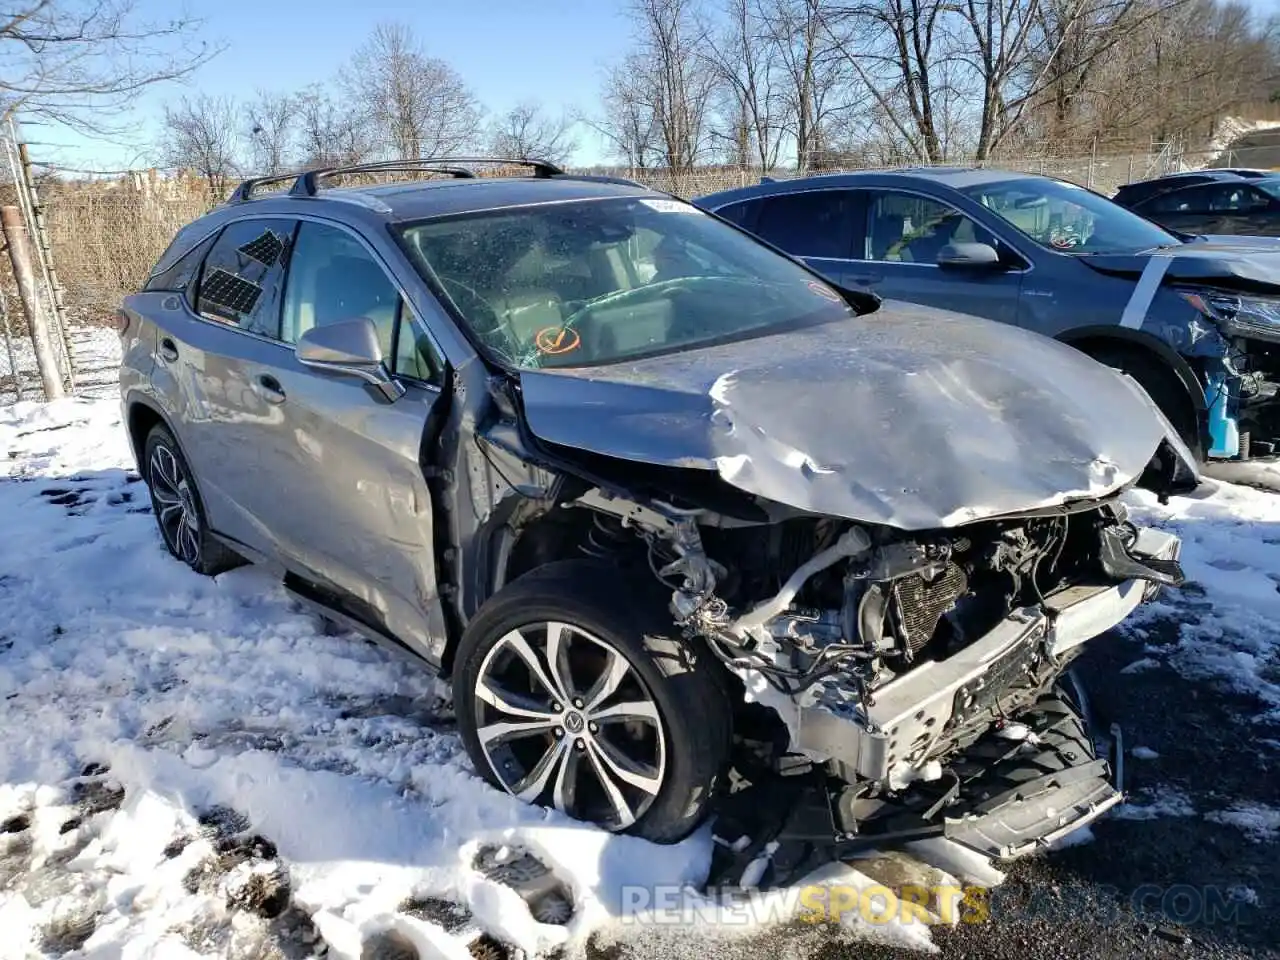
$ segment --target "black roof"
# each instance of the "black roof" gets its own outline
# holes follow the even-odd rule
[[[659,196],[657,192],[637,184],[565,176],[548,179],[528,177],[429,180],[356,187],[342,187],[320,191],[315,198],[320,200],[375,201],[386,206],[392,219],[399,221],[466,213],[543,203],[635,196]]]

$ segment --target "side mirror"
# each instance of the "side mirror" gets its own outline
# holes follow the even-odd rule
[[[372,321],[365,317],[358,317],[309,329],[298,338],[295,349],[299,362],[313,369],[331,373],[355,376],[374,387],[389,402],[393,402],[404,394],[405,390],[402,384],[392,378],[384,363],[376,329]]]
[[[1002,267],[999,255],[995,248],[985,243],[968,242],[947,244],[939,252],[936,259],[937,265],[943,268],[973,270],[996,270]]]

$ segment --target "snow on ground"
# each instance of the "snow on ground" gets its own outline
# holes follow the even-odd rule
[[[424,957],[463,957],[478,931],[532,954],[581,943],[590,932],[626,919],[626,885],[695,885],[704,881],[711,851],[707,831],[669,848],[606,833],[513,801],[473,775],[437,685],[422,670],[350,635],[330,635],[321,620],[299,611],[269,575],[248,566],[212,579],[195,575],[164,552],[131,459],[115,400],[68,400],[0,409],[0,567],[0,958],[53,955],[78,945],[91,957],[258,956],[268,943],[302,949],[323,941],[333,956],[360,958],[371,937],[393,931]],[[529,851],[550,868],[573,909],[569,924],[538,923],[520,895],[475,867],[482,850],[512,860]],[[927,944],[926,926],[866,925],[868,935],[901,943]],[[756,907],[776,920],[789,919],[786,897]],[[840,881],[870,887],[868,876],[842,867]],[[724,928],[734,934],[750,927],[740,915]],[[710,927],[717,911],[694,899]]]
[[[701,950],[687,928],[637,927],[626,885],[699,884],[707,871],[710,844],[705,831],[673,848],[610,835],[505,797],[476,778],[456,736],[441,689],[419,669],[299,611],[267,574],[245,567],[212,580],[192,573],[164,553],[128,450],[114,399],[0,407],[0,565],[0,959],[51,956],[79,947],[88,958],[302,957],[325,945],[331,956],[464,957],[495,941],[534,955],[567,944],[574,953],[592,932],[640,945],[641,955]],[[1191,682],[1253,694],[1274,717],[1279,713],[1280,497],[1258,490],[1212,481],[1194,496],[1161,505],[1141,491],[1130,498],[1136,520],[1175,529],[1185,540],[1183,562],[1193,583],[1142,612],[1130,632],[1140,639],[1161,620],[1179,623],[1176,643],[1149,644],[1127,670],[1170,666]],[[1258,806],[1198,812],[1185,794],[1170,786],[1136,797],[1118,817],[1206,816],[1263,841],[1280,831],[1280,811]],[[549,868],[572,916],[551,916],[493,877],[497,861],[516,869],[527,852]],[[701,903],[695,921],[702,936],[736,936],[788,918],[796,899],[785,890],[747,917]],[[924,876],[998,882],[999,874],[944,847],[925,845],[913,850]],[[930,943],[926,925],[869,922],[855,913],[845,917],[856,935],[916,946]],[[868,888],[885,863],[833,868],[827,878]]]

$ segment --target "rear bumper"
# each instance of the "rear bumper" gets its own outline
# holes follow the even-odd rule
[[[947,660],[925,662],[875,691],[874,703],[865,710],[831,700],[801,708],[792,731],[794,748],[815,759],[834,761],[846,779],[884,780],[895,769],[917,767],[927,761],[948,730],[987,709],[992,699],[1035,665],[1060,660],[1085,641],[1116,626],[1160,588],[1146,581],[1133,579],[1114,585],[1072,587],[1046,597],[1044,606],[1017,609],[993,630]],[[1181,547],[1177,537],[1146,528],[1130,550],[1137,556],[1176,560]]]

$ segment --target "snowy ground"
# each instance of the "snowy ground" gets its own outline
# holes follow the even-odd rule
[[[613,956],[889,955],[938,942],[946,953],[987,956],[958,932],[849,917],[846,929],[797,930],[786,924],[795,897],[755,906],[772,924],[747,925],[743,913],[703,910],[693,928],[636,924],[624,885],[698,883],[710,856],[706,834],[668,848],[606,834],[514,802],[483,785],[471,772],[436,684],[410,665],[300,612],[265,574],[247,567],[211,580],[193,574],[164,553],[132,464],[114,399],[0,407],[0,864],[0,960],[75,954],[97,958],[188,957],[455,957],[588,952]],[[1140,739],[1130,741],[1134,802],[1093,830],[1100,837],[1164,824],[1193,838],[1212,836],[1236,851],[1221,883],[1248,911],[1270,907],[1278,882],[1243,864],[1274,861],[1280,814],[1275,768],[1280,741],[1280,496],[1212,480],[1195,496],[1160,506],[1142,492],[1130,498],[1139,520],[1173,528],[1185,539],[1184,562],[1193,583],[1146,611],[1125,637],[1108,637],[1098,667],[1103,690],[1160,691],[1148,697],[1110,696],[1134,707]],[[841,869],[842,881],[998,880],[999,874],[936,848]],[[1188,747],[1226,722],[1241,770],[1236,782],[1187,758]],[[551,870],[546,900],[526,899],[500,881],[499,860],[517,871],[526,852]],[[1036,890],[1035,871],[1090,862],[1098,842],[1056,852],[1031,869]],[[1107,863],[1151,862],[1127,841],[1108,851]],[[1186,882],[1207,882],[1207,869],[1191,864]]]

